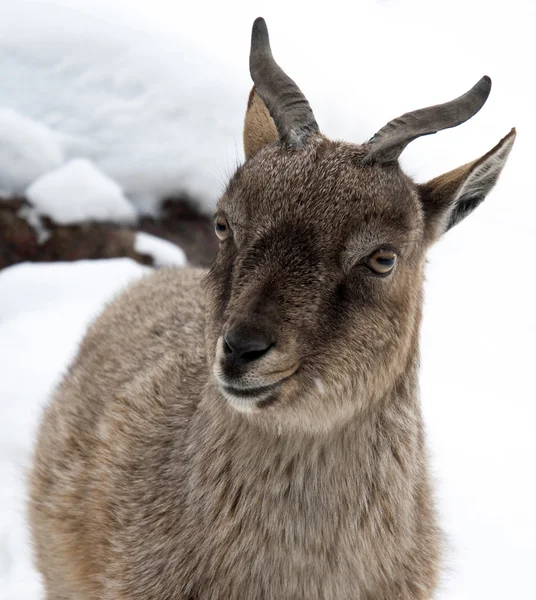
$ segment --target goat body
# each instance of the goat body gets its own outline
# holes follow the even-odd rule
[[[76,359],[44,414],[31,475],[29,512],[37,560],[50,600],[233,600],[344,600],[431,599],[438,582],[442,546],[430,487],[418,391],[419,335],[426,250],[439,236],[471,212],[494,185],[515,139],[514,131],[480,159],[419,186],[400,171],[396,158],[411,139],[463,122],[480,108],[490,91],[487,77],[456,101],[412,113],[392,122],[363,146],[330,141],[319,133],[312,111],[296,85],[273,61],[263,20],[257,20],[253,30],[251,70],[256,86],[249,97],[244,136],[247,162],[237,170],[219,204],[215,227],[222,246],[208,274],[192,269],[164,269],[140,280],[109,305],[89,330]]]

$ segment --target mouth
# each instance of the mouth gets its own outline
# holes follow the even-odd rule
[[[280,372],[283,376],[275,382],[267,383],[264,385],[254,385],[248,386],[241,382],[233,382],[221,374],[215,366],[213,371],[219,390],[230,405],[240,412],[247,413],[253,412],[257,409],[264,408],[272,404],[277,398],[277,393],[281,386],[286,381],[297,371],[297,366],[290,369],[286,369]]]
[[[220,388],[226,393],[239,398],[257,400],[274,390],[280,385],[280,381],[279,382],[260,387],[240,388],[229,385],[220,384]]]
[[[260,386],[246,388],[242,387],[238,387],[220,382],[218,382],[220,391],[230,405],[241,413],[253,413],[256,409],[266,407],[275,400],[277,390],[281,385],[282,381],[259,387]]]

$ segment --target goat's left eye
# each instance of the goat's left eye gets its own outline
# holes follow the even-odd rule
[[[220,241],[224,241],[229,238],[231,232],[229,224],[226,218],[222,216],[217,216],[215,223],[215,232]]]
[[[385,275],[392,271],[396,263],[397,257],[396,253],[390,250],[379,249],[367,258],[366,263],[372,271],[380,275]]]

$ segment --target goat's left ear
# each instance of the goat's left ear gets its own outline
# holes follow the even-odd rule
[[[425,215],[427,237],[430,244],[452,227],[461,221],[475,209],[485,198],[495,184],[505,164],[515,139],[516,132],[514,128],[496,146],[482,157],[419,186],[420,195]]]

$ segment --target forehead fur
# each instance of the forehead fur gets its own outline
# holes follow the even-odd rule
[[[236,173],[220,203],[220,207],[238,225],[254,220],[257,227],[294,223],[316,229],[320,226],[329,229],[332,234],[336,228],[345,237],[352,232],[370,227],[409,236],[417,239],[422,231],[422,210],[414,184],[396,165],[364,164],[365,151],[361,146],[328,140],[322,136],[318,136],[301,149],[288,149],[279,144],[267,147],[245,163]]]

